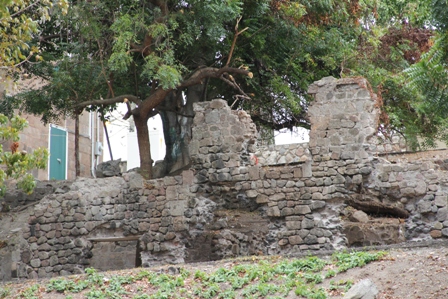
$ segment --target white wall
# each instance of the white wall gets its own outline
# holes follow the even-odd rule
[[[164,140],[162,122],[160,116],[152,117],[148,122],[149,132],[151,151],[151,156],[153,161],[163,160],[165,156],[166,148]],[[135,130],[132,132],[128,132],[127,137],[127,170],[140,166],[140,157],[138,149],[138,145],[136,132]]]
[[[274,134],[275,144],[278,145],[286,144],[301,143],[309,142],[309,130],[299,127],[294,127],[293,131],[287,130],[287,129],[279,131],[274,131]]]
[[[109,120],[107,123],[107,129],[109,136],[110,145],[112,152],[113,160],[121,159],[123,161],[127,161],[127,170],[140,166],[140,161],[136,131],[131,120],[123,120],[122,118],[127,110],[126,104],[120,104],[117,109],[109,116]],[[163,133],[162,121],[158,115],[148,120],[152,159],[155,161],[159,160],[163,160],[166,151]],[[111,160],[109,149],[106,138],[104,135],[104,142],[103,161],[107,161]]]

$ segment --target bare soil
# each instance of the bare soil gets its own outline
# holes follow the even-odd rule
[[[366,278],[370,279],[376,286],[379,291],[377,299],[443,299],[448,298],[448,242],[431,243],[429,246],[416,245],[401,247],[403,246],[396,246],[384,248],[389,253],[383,260],[379,261],[373,262],[361,268],[355,268],[343,273],[338,274],[333,280],[340,281],[345,281],[350,280],[355,283]],[[245,263],[245,259],[239,260],[238,259],[213,262],[179,265],[179,266],[193,271],[198,270],[209,272],[215,271],[220,267],[224,267],[241,263]],[[14,290],[12,297],[5,298],[15,298],[22,290],[37,282],[32,280],[22,280],[22,281],[7,285]],[[116,274],[121,272],[130,274],[133,272],[137,273],[139,269],[129,269],[118,271],[112,271],[106,274],[106,276]],[[343,294],[339,292],[331,293],[329,298],[343,298]],[[43,292],[39,298],[56,298],[54,294],[46,294]],[[328,289],[330,283],[330,279],[326,279],[322,284],[323,287]],[[48,280],[39,280],[38,282],[41,286],[46,285]],[[165,267],[159,270],[165,271],[169,267]],[[287,298],[299,298],[294,295]],[[65,298],[65,296],[57,297],[58,298]]]
[[[361,268],[355,268],[343,273],[337,275],[337,279],[345,280],[352,279],[355,283],[360,280],[368,278],[373,281],[379,291],[378,299],[444,299],[448,298],[448,248],[445,243],[443,246],[422,247],[418,247],[402,249],[391,249],[387,258],[383,260],[371,263]],[[330,298],[343,298],[343,296],[336,296]]]

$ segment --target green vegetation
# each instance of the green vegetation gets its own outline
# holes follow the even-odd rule
[[[21,291],[19,296],[13,298],[49,298],[55,293],[64,294],[68,299],[81,292],[83,298],[92,299],[108,298],[117,299],[125,297],[135,299],[214,298],[221,299],[244,298],[283,298],[292,292],[301,298],[318,299],[329,298],[329,291],[346,292],[352,285],[354,281],[347,281],[337,280],[338,273],[382,259],[386,254],[385,252],[340,252],[335,254],[329,259],[323,259],[312,256],[299,259],[287,259],[276,257],[257,259],[250,261],[227,261],[231,266],[221,267],[213,272],[208,272],[199,270],[192,272],[182,268],[179,274],[174,275],[142,269],[135,271],[108,276],[106,273],[98,273],[95,269],[87,268],[85,276],[52,278],[45,286],[33,285]],[[0,288],[0,298],[12,298],[11,288]],[[329,286],[324,288],[322,283],[331,277]]]
[[[34,169],[43,169],[46,167],[48,158],[48,151],[45,149],[37,149],[32,153],[27,153],[24,151],[19,151],[19,134],[29,125],[25,119],[18,116],[14,116],[9,119],[4,115],[0,113],[0,197],[5,194],[6,190],[5,180],[10,179],[14,179],[17,183],[17,187],[28,193],[32,192],[36,184],[34,177],[28,172]],[[6,142],[11,142],[10,150],[6,151],[3,150],[3,144]]]
[[[18,65],[24,61],[33,58],[34,61],[39,61],[41,58],[38,47],[29,44],[33,38],[39,31],[39,25],[51,19],[51,9],[55,6],[61,9],[61,13],[66,13],[68,8],[68,2],[64,0],[58,1],[43,0],[39,1],[21,0],[0,0],[0,67],[13,67]]]
[[[165,0],[57,1],[51,10],[49,0],[35,2],[41,9],[27,8],[28,0],[6,1],[6,9],[0,8],[0,65],[3,59],[8,67],[30,59],[34,64],[22,63],[20,73],[45,79],[49,84],[38,90],[29,90],[0,104],[0,110],[10,112],[15,108],[41,116],[44,123],[65,114],[76,116],[84,110],[98,110],[103,117],[119,103],[129,103],[125,119],[133,117],[138,135],[141,169],[146,176],[151,177],[152,167],[146,122],[149,117],[160,114],[163,121],[167,147],[166,172],[180,160],[187,147],[183,132],[189,131],[192,121],[192,103],[218,98],[226,99],[234,109],[245,109],[260,128],[279,129],[310,126],[306,113],[311,98],[307,96],[307,88],[313,82],[327,76],[341,77],[362,76],[368,79],[374,92],[378,94],[378,105],[382,110],[380,131],[386,136],[397,133],[405,136],[414,147],[431,146],[434,140],[446,136],[446,106],[447,33],[446,0],[380,1],[376,0],[308,1],[284,0],[169,1]]]
[[[0,298],[5,298],[11,294],[11,289],[8,287],[3,288],[3,287],[0,286]]]

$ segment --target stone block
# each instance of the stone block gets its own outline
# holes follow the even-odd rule
[[[41,266],[41,262],[40,259],[33,259],[30,261],[30,265],[35,268],[39,268]]]
[[[292,245],[296,245],[304,243],[303,242],[303,240],[300,236],[296,235],[294,236],[290,236],[288,239],[289,243]]]
[[[436,206],[440,207],[444,207],[447,206],[447,196],[445,195],[436,195],[435,198],[434,202]]]
[[[258,194],[256,199],[256,203],[260,204],[264,204],[269,202],[269,197],[265,195],[261,194]]]
[[[369,221],[369,217],[368,216],[365,212],[358,210],[351,215],[350,214],[349,220],[354,222],[358,222],[367,223]]]
[[[166,199],[169,200],[177,200],[178,196],[178,190],[176,186],[168,186],[166,189]]]
[[[442,208],[438,209],[436,217],[437,217],[437,221],[442,222],[446,220],[447,220],[448,212],[448,208],[444,207],[446,208]]]
[[[276,206],[272,207],[270,207],[267,211],[267,215],[270,217],[280,217],[281,215],[279,208]]]
[[[432,212],[432,203],[430,201],[422,200],[421,201],[417,203],[417,210],[418,212],[423,214],[427,213]]]
[[[364,279],[357,283],[347,292],[343,298],[344,299],[360,299],[358,298],[367,299],[375,299],[378,293],[378,289],[376,287],[370,279]]]
[[[185,185],[192,185],[194,180],[194,174],[192,170],[186,170],[182,172],[182,183]],[[189,148],[190,150],[190,147]]]
[[[296,230],[301,229],[301,221],[286,221],[286,225],[287,229],[292,230]]]
[[[310,205],[311,210],[321,209],[322,208],[326,206],[326,202],[324,201],[313,201]]]
[[[431,230],[430,232],[430,236],[435,239],[437,238],[441,238],[442,236],[442,231],[440,230]]]
[[[302,215],[311,213],[311,210],[309,206],[307,205],[296,205],[294,209],[294,213],[297,214]],[[313,225],[314,227],[314,223],[313,221]]]
[[[306,218],[302,220],[301,226],[303,229],[307,229],[314,228],[314,220]]]
[[[270,198],[271,201],[278,201],[282,200],[286,198],[286,195],[283,193],[277,193],[273,195]]]
[[[323,197],[322,193],[316,192],[315,191],[312,195],[312,199],[315,200],[322,200],[323,198]]]
[[[280,239],[278,243],[280,247],[281,246],[284,246],[288,244],[289,243],[288,239]]]
[[[435,222],[437,223],[434,223],[433,228],[437,230],[441,230],[444,226],[443,227],[443,223],[439,222]]]
[[[248,190],[247,192],[246,190],[246,195],[247,197],[253,199],[251,198],[256,198],[258,196],[258,192],[254,190]]]
[[[294,214],[294,209],[290,208],[283,208],[281,211],[281,216],[289,216]]]

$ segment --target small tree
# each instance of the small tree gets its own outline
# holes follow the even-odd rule
[[[17,187],[29,194],[33,191],[36,184],[34,177],[28,172],[34,169],[45,169],[48,159],[48,153],[47,149],[38,148],[32,153],[28,153],[24,151],[18,151],[19,145],[19,135],[28,125],[27,121],[23,118],[16,116],[9,119],[4,115],[0,113],[0,193],[0,197],[4,195],[6,191],[5,181],[8,179],[13,179],[17,181]],[[4,151],[3,145],[12,142],[10,146],[10,151]]]

